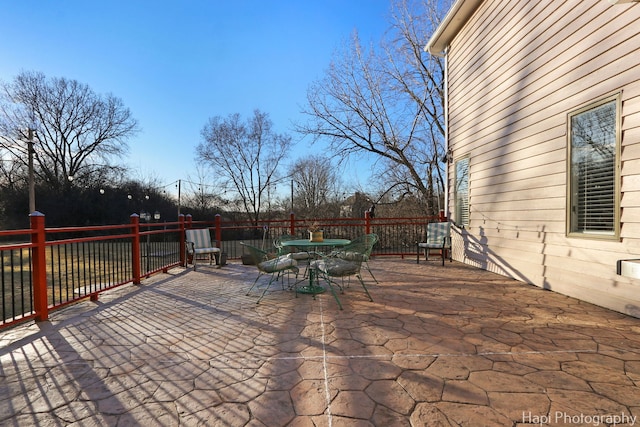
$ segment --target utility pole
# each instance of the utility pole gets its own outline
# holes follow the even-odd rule
[[[32,213],[36,211],[35,202],[35,188],[34,167],[33,162],[34,152],[33,143],[34,133],[34,129],[30,128],[28,130],[28,137],[27,141],[28,145],[28,169],[29,191],[29,213]]]
[[[178,183],[178,218],[180,217],[181,211],[181,181],[179,178]]]

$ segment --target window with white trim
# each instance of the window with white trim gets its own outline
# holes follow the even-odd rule
[[[618,176],[617,172],[619,145],[619,97],[617,95],[605,99],[569,114],[569,132],[568,213],[568,235],[590,237],[616,237],[619,233],[619,217]]]
[[[455,214],[455,223],[461,226],[467,226],[469,223],[469,194],[468,190],[469,172],[469,158],[467,157],[455,161],[455,181],[454,192]]]

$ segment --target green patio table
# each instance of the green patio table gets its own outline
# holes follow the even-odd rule
[[[347,245],[352,241],[345,239],[325,239],[321,241],[312,241],[308,239],[301,239],[297,240],[287,240],[282,242],[282,246],[289,246],[309,250],[314,250],[321,247],[339,247]],[[309,284],[298,289],[297,292],[316,295],[314,294],[323,293],[326,289],[323,287],[313,283],[314,278],[313,269],[309,269]]]

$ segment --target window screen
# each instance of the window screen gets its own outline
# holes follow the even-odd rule
[[[614,236],[616,232],[617,216],[617,180],[616,175],[617,153],[617,101],[615,99],[570,115],[570,136],[569,227],[569,233]]]
[[[459,159],[455,164],[455,220],[458,225],[463,225],[465,226],[469,224],[469,204],[468,185],[469,163],[469,159],[467,158]]]

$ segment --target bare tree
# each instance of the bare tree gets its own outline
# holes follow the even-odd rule
[[[267,195],[271,184],[277,180],[277,175],[280,164],[287,154],[292,142],[289,135],[276,133],[268,114],[255,110],[252,117],[243,122],[239,114],[232,114],[225,118],[218,116],[209,119],[201,133],[204,141],[197,146],[197,153],[199,160],[210,166],[219,178],[218,183],[220,189],[231,188],[238,193],[238,203],[253,222],[257,224],[262,210],[268,201]]]
[[[28,138],[30,131],[35,131],[34,146],[34,170],[39,184],[57,190],[70,187],[72,180],[83,185],[93,184],[98,180],[105,180],[121,172],[121,167],[110,163],[124,154],[128,148],[126,141],[138,131],[138,124],[120,99],[112,95],[98,95],[85,84],[63,78],[48,78],[41,72],[22,72],[10,83],[0,85],[0,148],[9,159],[27,169],[28,147],[24,140]]]
[[[196,166],[196,181],[193,181],[194,178],[190,176],[184,183],[188,189],[183,199],[184,205],[194,209],[198,216],[204,217],[212,214],[214,208],[224,203],[223,197],[217,190],[216,186],[209,183],[216,178],[212,169],[200,163]]]
[[[331,163],[331,159],[317,155],[312,155],[297,160],[289,169],[289,173],[292,178],[294,184],[294,203],[296,207],[296,213],[303,217],[316,217],[329,216],[337,213],[330,211],[337,201],[339,190],[341,187],[339,174],[335,166]]]
[[[335,155],[343,159],[352,154],[370,153],[378,157],[382,170],[379,176],[381,185],[385,187],[383,194],[393,191],[398,195],[419,194],[428,213],[434,213],[437,205],[433,195],[441,193],[444,187],[443,173],[438,160],[443,157],[444,135],[444,90],[444,65],[440,59],[431,57],[423,51],[424,45],[451,1],[426,0],[419,2],[400,1],[395,5],[393,17],[394,23],[380,47],[362,45],[356,32],[346,49],[332,61],[324,77],[310,86],[307,97],[308,105],[303,111],[309,118],[308,122],[297,127],[298,132],[320,139],[328,139]]]

